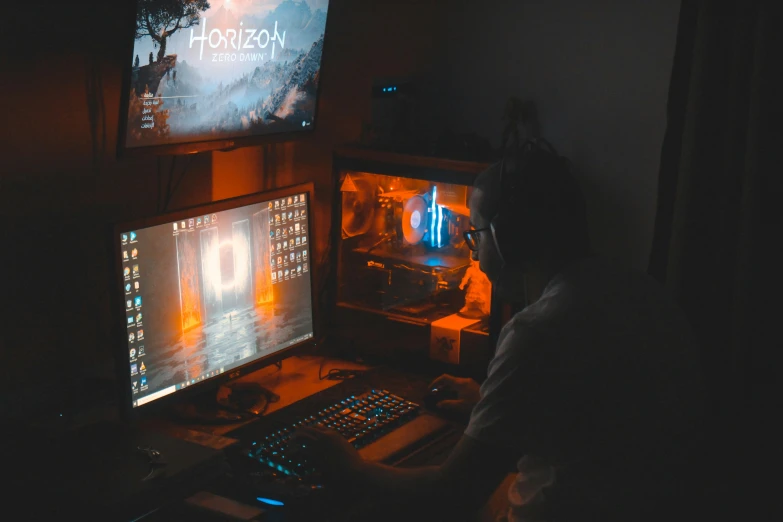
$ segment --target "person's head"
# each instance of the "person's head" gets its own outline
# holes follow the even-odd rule
[[[504,280],[531,273],[552,275],[571,262],[589,253],[589,246],[585,205],[580,188],[572,176],[566,159],[534,146],[504,164],[495,164],[477,177],[469,203],[472,228],[476,231],[469,233],[473,259],[477,259],[482,270],[495,285],[503,274]]]

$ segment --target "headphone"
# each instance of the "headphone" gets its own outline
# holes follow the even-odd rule
[[[559,155],[548,141],[540,139],[529,140],[520,147],[515,147],[508,150],[500,164],[500,198],[497,211],[490,224],[490,228],[494,243],[504,266],[523,267],[532,260],[531,256],[541,248],[547,239],[546,227],[541,226],[541,220],[546,218],[548,212],[543,212],[542,205],[551,202],[550,198],[542,198],[542,194],[557,189],[561,175],[552,169],[567,169],[567,159]]]

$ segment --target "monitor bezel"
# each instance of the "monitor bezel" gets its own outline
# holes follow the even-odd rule
[[[216,391],[221,384],[246,375],[295,355],[312,350],[318,341],[321,328],[316,285],[320,268],[312,259],[309,274],[311,289],[311,304],[313,323],[313,337],[264,357],[248,362],[233,370],[205,380],[135,408],[132,403],[131,378],[128,363],[127,329],[124,323],[126,315],[123,311],[124,283],[122,276],[122,247],[119,239],[121,232],[155,226],[194,217],[195,213],[214,213],[272,200],[291,195],[307,193],[308,201],[307,227],[312,237],[312,216],[315,199],[314,183],[308,182],[185,208],[164,214],[116,223],[112,228],[112,263],[111,282],[112,294],[111,305],[116,312],[111,314],[113,318],[112,341],[120,405],[120,415],[123,420],[131,423],[164,410],[179,402],[185,402],[211,390]],[[314,257],[314,244],[311,240],[311,258]]]
[[[319,115],[322,75],[316,88],[315,101],[312,123],[306,129],[269,134],[235,137],[228,136],[214,139],[132,147],[126,147],[131,73],[132,69],[123,65],[120,95],[116,156],[119,159],[141,157],[194,154],[203,152],[216,151],[226,152],[245,147],[275,143],[305,141],[313,138],[320,119]],[[127,32],[123,64],[132,63],[135,40],[137,0],[126,2],[128,10],[128,19]],[[324,48],[322,53],[320,70],[323,70],[329,36],[329,14],[332,6],[330,1],[326,11],[326,25],[324,29]]]

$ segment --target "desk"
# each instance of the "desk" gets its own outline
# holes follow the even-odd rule
[[[324,400],[324,396],[335,398],[360,392],[372,388],[384,388],[419,403],[427,392],[427,385],[435,375],[398,371],[383,366],[370,370],[367,374],[343,381],[319,379],[318,373],[323,361],[323,374],[327,373],[329,368],[368,369],[362,365],[345,361],[315,357],[294,357],[284,361],[281,369],[272,366],[246,376],[243,380],[254,381],[280,396],[280,401],[271,404],[263,417],[248,422],[231,425],[178,425],[166,419],[158,419],[148,425],[195,442],[200,436],[206,445],[229,444],[237,439],[244,438],[267,422],[272,423],[281,416],[297,416],[298,412],[312,408],[312,401]],[[433,465],[443,461],[461,434],[461,430],[456,430],[430,448],[416,455],[410,464],[417,465]],[[348,502],[340,513],[326,514],[319,518],[322,522],[329,521],[351,522],[365,519],[363,512],[355,512],[353,502]],[[178,519],[186,517],[190,510],[180,503],[148,518],[149,521]],[[266,520],[277,520],[291,522],[298,520],[289,515],[271,510]],[[213,492],[227,495],[225,483],[215,485]],[[304,400],[318,394],[309,401]]]

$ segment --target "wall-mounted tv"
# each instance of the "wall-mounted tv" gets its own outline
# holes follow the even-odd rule
[[[177,154],[238,147],[272,139],[290,139],[293,134],[313,130],[329,0],[137,0],[133,25],[132,52],[127,58],[121,108],[118,153],[153,152],[159,154]]]

